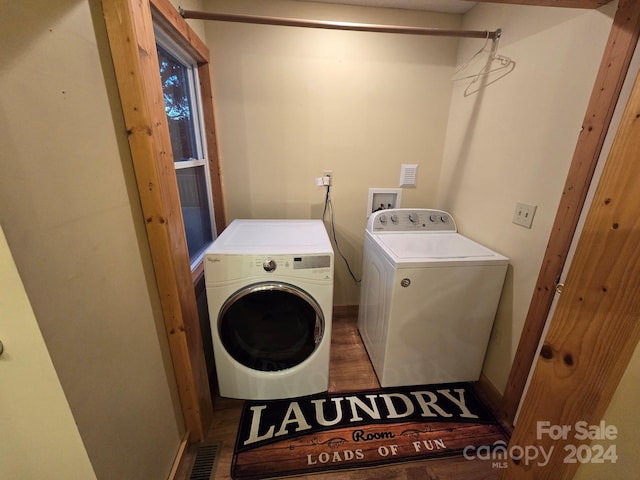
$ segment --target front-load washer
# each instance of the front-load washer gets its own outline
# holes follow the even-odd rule
[[[327,391],[328,380],[332,319],[334,258],[331,244],[322,220],[234,220],[205,252],[205,280],[219,393],[224,397],[261,400],[293,397]]]
[[[452,216],[444,211],[429,209],[391,209],[372,213],[366,227],[358,325],[361,336],[381,385],[385,387],[478,380],[481,370],[508,266],[507,258],[459,234]]]

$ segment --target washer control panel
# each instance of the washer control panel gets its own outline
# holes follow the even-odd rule
[[[418,231],[439,232],[456,232],[457,230],[455,223],[451,215],[445,211],[432,209],[403,209],[390,209],[377,211],[371,214],[367,226],[367,231],[374,232],[414,232]]]

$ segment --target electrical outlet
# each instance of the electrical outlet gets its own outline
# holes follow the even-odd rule
[[[324,170],[323,173],[323,177],[329,177],[329,179],[328,183],[325,183],[325,185],[332,185],[333,183],[333,171],[331,170]]]
[[[519,225],[523,226],[527,228],[531,228],[532,223],[535,213],[537,206],[521,203],[517,203],[516,206],[513,218],[513,223]]]

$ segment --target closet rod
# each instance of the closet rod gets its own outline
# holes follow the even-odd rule
[[[180,9],[181,16],[186,19],[195,19],[258,24],[301,27],[369,32],[440,36],[447,36],[473,38],[496,39],[501,36],[501,29],[494,31],[455,30],[419,27],[343,22],[310,20],[281,17],[258,16],[195,11]]]

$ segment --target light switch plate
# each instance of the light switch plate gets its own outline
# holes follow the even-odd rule
[[[537,207],[538,206],[521,203],[517,203],[516,206],[513,218],[513,223],[527,228],[531,228],[532,223]]]

